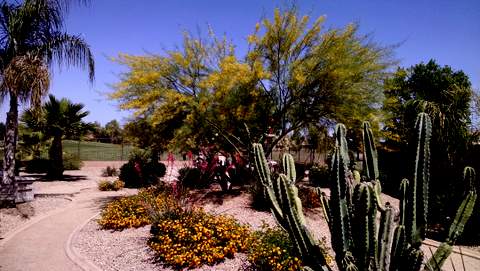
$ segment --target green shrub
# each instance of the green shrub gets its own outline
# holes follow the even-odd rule
[[[178,171],[179,175],[178,179],[183,186],[187,188],[206,188],[209,186],[209,182],[205,181],[202,175],[202,174],[201,170],[195,167],[183,167]]]
[[[50,161],[47,159],[41,159],[37,158],[39,159],[34,159],[25,162],[25,172],[30,173],[46,173],[48,170],[50,166]]]
[[[248,252],[248,259],[253,270],[264,271],[302,270],[302,263],[300,259],[295,256],[295,250],[292,243],[289,238],[288,234],[280,228],[270,228],[268,225],[264,224],[261,230],[257,231],[253,234],[254,240]]]
[[[74,154],[67,153],[63,154],[63,162],[64,170],[78,170],[83,166],[83,162],[80,160],[79,156],[75,154]]]
[[[125,183],[119,180],[116,180],[112,182],[107,180],[101,180],[98,185],[98,189],[101,191],[117,191],[123,188]]]
[[[151,157],[151,152],[142,150],[135,150],[131,155],[129,161],[120,168],[120,172],[119,179],[125,183],[125,187],[137,188],[141,187],[145,187],[153,185],[158,184],[158,178],[165,176],[166,168],[164,164],[159,162],[155,159]]]
[[[118,176],[119,172],[118,172],[117,168],[108,166],[106,168],[102,170],[102,177],[109,177]]]
[[[328,178],[329,174],[328,167],[326,166],[312,166],[309,170],[309,180],[312,185],[319,187],[327,187],[328,185]]]

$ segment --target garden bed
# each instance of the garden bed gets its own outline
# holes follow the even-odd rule
[[[146,243],[150,236],[150,225],[134,229],[130,228],[120,231],[102,230],[96,220],[92,220],[79,232],[72,244],[78,252],[104,270],[174,270],[170,268],[162,266],[162,263],[155,263],[155,254]],[[202,206],[205,211],[217,215],[233,216],[241,224],[250,226],[252,230],[259,230],[264,223],[270,226],[276,226],[273,216],[268,212],[260,212],[250,208],[250,195],[242,191],[235,191],[230,195],[224,195],[220,197],[220,192],[214,189],[208,192],[198,191],[192,197],[198,206]],[[307,224],[317,239],[326,238],[328,243],[330,238],[327,225],[321,217],[322,213],[320,209],[312,209],[307,212]],[[245,253],[236,253],[234,259],[227,259],[219,264],[212,266],[205,265],[194,270],[238,270],[249,266]]]

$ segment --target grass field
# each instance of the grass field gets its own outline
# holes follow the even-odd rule
[[[124,160],[128,160],[128,156],[131,151],[133,147],[129,145],[124,145],[104,143],[83,141],[63,140],[63,151],[72,154],[79,154],[81,161],[109,161]]]

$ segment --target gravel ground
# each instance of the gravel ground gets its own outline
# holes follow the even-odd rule
[[[40,198],[37,198],[32,202],[25,203],[16,205],[16,208],[8,208],[0,209],[0,236],[4,236],[10,231],[21,226],[29,221],[29,220],[47,212],[60,208],[62,208],[69,204],[71,201],[64,197],[44,197]]]
[[[88,259],[105,271],[121,270],[129,271],[140,270],[144,271],[151,270],[169,271],[173,269],[154,263],[154,253],[146,244],[149,237],[150,226],[146,226],[138,229],[128,229],[121,231],[115,231],[101,230],[95,220],[92,220],[80,231],[73,242],[73,246],[80,254]],[[246,255],[238,253],[234,259],[228,259],[222,263],[212,267],[208,266],[203,266],[195,270],[199,271],[203,270],[207,271],[222,270],[227,271],[232,270],[238,270],[246,261]]]
[[[173,270],[154,263],[154,253],[146,244],[149,237],[149,226],[136,229],[128,229],[121,231],[113,231],[101,230],[94,219],[85,226],[76,237],[73,243],[74,248],[81,254],[104,270]],[[241,223],[250,225],[255,230],[260,228],[264,222],[271,226],[275,226],[276,222],[269,212],[261,212],[253,210],[249,206],[250,199],[248,194],[242,193],[237,196],[225,196],[221,203],[216,202],[215,197],[211,196],[198,200],[206,211],[212,213],[232,216]],[[317,219],[321,214],[321,210],[315,209],[308,212],[306,220],[308,227],[311,229],[315,237],[319,239],[323,237],[329,240],[328,227],[323,219]],[[238,270],[249,265],[244,254],[236,254],[235,259],[229,259],[212,267],[204,266],[195,270],[206,270],[210,271],[219,270],[227,271],[232,270]]]

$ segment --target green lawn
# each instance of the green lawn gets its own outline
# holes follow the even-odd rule
[[[129,154],[133,148],[132,146],[128,145],[124,145],[114,144],[94,142],[80,141],[81,142],[70,140],[63,140],[63,151],[72,154],[79,154],[82,161],[106,161],[127,160]]]

